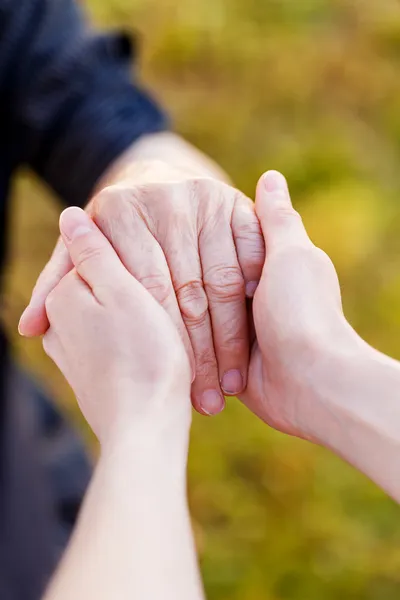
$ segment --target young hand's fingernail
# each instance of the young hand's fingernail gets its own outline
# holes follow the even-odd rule
[[[24,336],[26,335],[25,331],[26,325],[30,320],[35,313],[36,310],[42,307],[43,303],[40,298],[36,297],[35,293],[33,293],[28,305],[23,312],[19,320],[18,327],[18,331],[20,335]]]
[[[246,291],[246,297],[249,298],[253,298],[259,282],[257,281],[251,281],[246,284],[245,293]]]
[[[224,409],[225,405],[225,401],[222,395],[216,390],[208,390],[203,393],[200,404],[202,411],[206,414],[210,416],[216,415]]]
[[[64,210],[60,217],[60,229],[62,234],[70,241],[88,233],[92,230],[91,221],[87,214],[83,210],[76,207],[71,207],[65,210]]]
[[[23,325],[25,313],[27,312],[27,309],[25,309],[25,310],[22,314],[19,321],[18,326],[18,331],[19,335],[24,336],[23,329]]]
[[[287,192],[287,183],[285,178],[282,174],[277,171],[271,170],[264,174],[263,180],[266,191],[270,193],[280,191]]]
[[[225,373],[223,377],[221,385],[223,390],[225,394],[230,395],[234,395],[239,393],[243,390],[244,384],[242,375],[239,370],[230,370]]]

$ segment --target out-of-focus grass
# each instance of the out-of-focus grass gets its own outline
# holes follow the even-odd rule
[[[119,26],[142,33],[143,51],[140,61],[142,76],[169,108],[178,130],[220,161],[251,197],[258,177],[266,168],[280,168],[289,178],[294,199],[314,240],[331,254],[340,274],[347,316],[365,339],[400,359],[400,6],[396,0],[245,0],[88,0],[88,7],[98,24]],[[214,420],[195,418],[190,466],[190,496],[207,590],[211,600],[337,600],[393,600],[400,595],[400,510],[360,475],[323,450],[271,432],[232,399],[225,413]],[[56,208],[42,188],[20,179],[16,191],[7,319],[11,331],[56,238]],[[21,358],[44,379],[76,419],[71,396],[61,378],[44,357],[39,343],[15,341]]]

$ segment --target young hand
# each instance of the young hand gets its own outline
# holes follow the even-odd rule
[[[365,345],[346,321],[342,309],[340,289],[335,269],[329,257],[314,245],[309,238],[299,215],[292,206],[286,182],[281,174],[271,171],[263,176],[258,185],[256,201],[256,212],[260,221],[266,244],[266,259],[261,280],[254,298],[253,311],[256,339],[252,347],[247,390],[240,398],[251,410],[276,429],[297,436],[314,440],[318,439],[322,424],[327,418],[318,390],[329,369],[333,372],[339,362],[336,358],[354,354]]]
[[[167,313],[143,286],[127,271],[109,242],[85,212],[78,208],[68,208],[62,214],[60,220],[61,235],[75,268],[64,277],[47,297],[46,308],[50,326],[43,339],[44,350],[55,362],[73,388],[84,416],[101,442],[105,443],[108,439],[134,430],[136,435],[162,435],[187,437],[191,417],[190,394],[190,368],[186,352],[175,326]]]

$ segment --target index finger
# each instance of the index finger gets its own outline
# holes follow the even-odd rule
[[[18,328],[21,335],[28,337],[32,337],[42,335],[47,331],[49,324],[46,312],[45,305],[46,299],[49,294],[73,267],[69,254],[62,239],[60,238],[49,261],[39,277],[35,286],[29,303],[21,316]]]
[[[60,215],[60,231],[71,260],[80,276],[94,292],[96,288],[110,286],[110,283],[118,281],[126,277],[127,272],[111,244],[92,220],[83,210],[77,207],[69,207]]]

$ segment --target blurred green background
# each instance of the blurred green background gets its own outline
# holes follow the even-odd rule
[[[251,198],[258,176],[268,168],[278,168],[288,176],[294,199],[315,242],[330,254],[340,272],[346,315],[361,335],[380,349],[400,359],[400,3],[396,0],[133,0],[86,0],[91,17],[102,26],[122,26],[141,38],[140,72],[143,80],[167,106],[179,131],[218,160]],[[390,600],[400,598],[400,510],[368,481],[326,451],[272,432],[248,413],[233,399],[224,414],[213,420],[195,417],[190,464],[190,499],[209,600],[338,600]],[[14,231],[7,289],[6,321],[13,334],[19,315],[56,239],[58,207],[41,185],[22,175],[16,185],[13,218]],[[20,341],[14,336],[19,358],[43,379],[86,435],[67,385],[44,356],[39,342]]]

